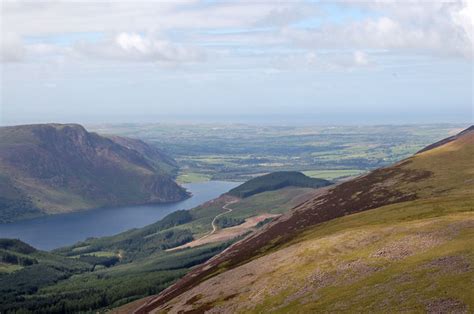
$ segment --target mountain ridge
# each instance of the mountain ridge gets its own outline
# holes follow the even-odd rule
[[[104,137],[92,132],[77,124],[39,124],[31,125],[0,127],[0,182],[3,191],[0,196],[4,209],[1,217],[7,221],[15,220],[15,211],[20,218],[75,210],[107,206],[117,206],[159,202],[169,202],[181,200],[189,196],[187,192],[172,180],[177,165],[173,160],[157,150],[138,140],[128,139],[116,139]],[[121,144],[127,142],[127,147]]]
[[[448,143],[453,141],[460,137],[461,136],[471,132],[474,132],[474,125],[471,126],[465,129],[457,134],[441,140],[425,147],[419,151],[418,150],[417,154],[428,151]]]

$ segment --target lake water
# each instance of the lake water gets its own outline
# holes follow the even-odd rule
[[[39,249],[50,250],[75,243],[84,240],[89,237],[98,237],[112,235],[134,228],[142,227],[155,222],[170,213],[182,209],[191,209],[226,192],[239,184],[235,182],[215,181],[210,181],[183,185],[194,195],[190,198],[180,202],[164,204],[143,205],[114,208],[105,208],[48,216],[27,220],[6,224],[0,224],[0,238],[17,238]]]

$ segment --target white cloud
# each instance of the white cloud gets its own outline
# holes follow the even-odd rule
[[[109,59],[147,62],[176,63],[182,63],[202,61],[205,57],[204,52],[200,49],[190,46],[171,43],[170,41],[155,38],[151,35],[145,36],[135,33],[130,33],[122,32],[113,37],[102,41],[90,43],[91,42],[83,42],[79,43],[74,47],[76,52],[83,56]]]
[[[460,35],[464,42],[462,46],[469,47],[471,49],[466,49],[465,54],[469,57],[473,57],[474,32],[474,2],[468,0],[464,0],[463,3],[464,5],[457,10],[450,13],[454,24],[458,27]]]
[[[392,28],[384,28],[384,24],[380,23],[371,29],[367,27],[372,19],[367,19],[365,35],[371,45],[376,46],[377,42],[369,41],[374,39],[370,30],[375,30],[379,40],[384,35],[382,42],[384,48],[399,49],[421,53],[440,55],[461,56],[472,59],[473,43],[474,3],[470,0],[437,1],[415,0],[406,0],[402,2],[393,0],[379,0],[363,3],[355,2],[354,6],[363,6],[377,13],[384,19],[390,19]],[[359,26],[364,31],[364,25],[354,25],[356,30]]]
[[[242,57],[243,51],[258,50],[270,54],[282,49],[307,51],[340,50],[352,54],[350,63],[345,55],[341,64],[364,65],[369,64],[366,52],[375,49],[394,54],[414,54],[472,58],[474,5],[472,1],[466,0],[444,2],[428,1],[402,1],[388,0],[367,2],[355,1],[338,2],[335,6],[342,12],[355,7],[365,14],[336,22],[323,14],[338,16],[338,13],[324,11],[324,4],[300,1],[264,2],[237,1],[233,2],[203,2],[196,0],[174,2],[153,0],[145,1],[98,1],[65,1],[8,1],[3,4],[1,17],[5,32],[18,34],[15,40],[6,40],[7,44],[2,45],[2,60],[18,61],[30,56],[51,54],[68,56],[72,55],[118,60],[169,63],[199,62],[206,55],[219,55],[228,58]],[[103,34],[104,40],[83,40],[55,45],[54,40],[41,43],[42,38],[55,37],[66,38],[71,34]],[[295,24],[308,18],[320,21],[305,28]],[[24,46],[18,36],[34,39],[35,43]],[[249,53],[248,58],[256,56]]]
[[[282,29],[282,35],[291,40],[294,44],[306,47],[324,49],[352,49],[356,50],[367,49],[386,49],[396,53],[402,53],[461,56],[471,58],[472,54],[472,29],[470,36],[467,30],[466,21],[460,23],[460,19],[453,19],[451,12],[458,12],[453,10],[445,10],[440,8],[432,15],[437,16],[436,23],[423,18],[422,13],[417,19],[414,15],[412,20],[398,18],[398,14],[390,15],[391,10],[383,11],[388,15],[351,22],[343,25],[325,24],[324,26],[311,29],[298,29],[289,27]]]
[[[369,62],[367,54],[361,51],[355,51],[354,54],[354,61],[356,65],[361,66],[365,66],[369,64]]]
[[[148,0],[144,1],[42,1],[35,2],[27,1],[10,1],[3,3],[2,17],[4,25],[10,30],[23,35],[56,34],[71,32],[116,32],[120,30],[131,32],[154,31],[163,31],[169,29],[196,29],[238,27],[247,27],[257,25],[283,25],[296,20],[305,16],[311,11],[299,1],[281,2],[256,2],[242,1],[207,3],[193,0],[171,1]],[[30,23],[33,19],[38,23]]]

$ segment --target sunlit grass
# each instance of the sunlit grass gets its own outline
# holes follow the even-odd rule
[[[9,273],[22,269],[23,267],[19,265],[9,264],[4,263],[0,263],[0,274],[3,273]]]
[[[181,184],[204,182],[208,181],[212,178],[210,177],[212,176],[204,174],[195,172],[184,172],[179,175],[176,179],[177,182]]]
[[[97,252],[92,252],[81,254],[75,255],[70,257],[76,258],[80,257],[82,255],[91,255],[99,257],[112,257],[117,256],[117,254],[116,252],[108,251],[95,251]]]
[[[366,171],[359,169],[337,169],[335,170],[315,170],[303,171],[304,174],[310,177],[316,178],[320,178],[328,180],[333,180],[338,178],[345,177],[355,176],[363,173]]]
[[[449,298],[461,301],[470,308],[474,308],[474,297],[466,291],[474,290],[474,269],[470,268],[459,270],[455,268],[439,273],[436,267],[427,265],[441,258],[452,257],[463,259],[472,265],[474,261],[474,249],[472,241],[474,234],[474,220],[473,201],[467,197],[459,197],[455,199],[437,199],[404,203],[382,207],[378,209],[343,217],[321,224],[281,247],[279,252],[287,248],[288,252],[294,252],[289,248],[296,247],[300,253],[296,262],[280,267],[277,273],[270,273],[258,278],[267,282],[268,286],[278,287],[284,284],[288,287],[275,294],[267,296],[254,310],[255,314],[264,309],[273,308],[282,313],[292,312],[377,311],[390,307],[391,311],[423,311],[427,302],[431,300]],[[454,231],[439,244],[403,258],[393,260],[376,257],[374,253],[396,242],[422,233],[441,234],[455,225],[460,226],[458,231]],[[316,269],[327,274],[327,278],[335,278],[328,286],[316,287],[290,302],[290,296],[301,290],[305,281]],[[351,282],[346,272],[342,272],[337,268],[351,261],[360,261],[378,270]],[[412,242],[406,242],[405,246],[409,248]],[[375,239],[368,244],[366,239]],[[356,271],[353,276],[361,275]],[[317,295],[315,299],[310,298]]]

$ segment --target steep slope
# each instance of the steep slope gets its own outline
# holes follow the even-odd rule
[[[366,175],[333,187],[294,208],[292,212],[269,224],[261,231],[235,244],[219,255],[198,267],[158,296],[136,304],[134,310],[138,313],[163,310],[173,312],[181,311],[197,313],[212,309],[221,312],[356,311],[468,311],[474,309],[474,300],[469,291],[474,291],[473,278],[474,248],[471,240],[474,235],[473,193],[474,175],[474,131],[472,127],[457,136],[390,167],[379,169]]]
[[[153,146],[151,146],[142,141],[137,139],[133,139],[119,136],[107,136],[116,143],[117,143],[125,147],[136,151],[146,158],[148,162],[152,164],[157,171],[164,174],[172,175],[176,175],[178,170],[178,165],[176,161],[172,158],[164,153],[164,152]]]
[[[44,124],[42,125],[26,125],[0,128],[0,221],[7,221],[45,214],[50,214],[95,207],[160,202],[178,201],[188,196],[185,190],[172,181],[172,173],[176,168],[176,164],[168,157],[140,141],[121,138],[109,139],[94,133],[87,132],[82,126],[73,124]]]

